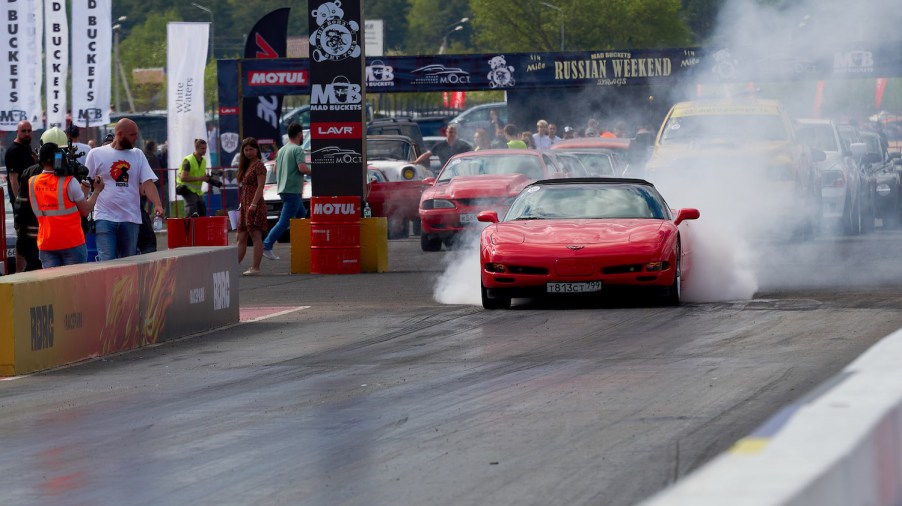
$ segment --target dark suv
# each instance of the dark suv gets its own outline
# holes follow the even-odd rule
[[[413,120],[406,118],[383,118],[370,121],[367,125],[367,135],[401,135],[409,137],[415,141],[420,151],[425,150],[423,135],[419,125]]]

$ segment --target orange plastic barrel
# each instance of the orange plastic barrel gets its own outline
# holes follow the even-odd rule
[[[356,196],[337,196],[333,197],[311,197],[311,241],[310,272],[316,274],[349,274],[360,273],[360,198]]]

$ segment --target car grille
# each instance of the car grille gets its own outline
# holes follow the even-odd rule
[[[505,198],[474,198],[472,199],[455,199],[459,204],[466,207],[486,208],[505,204]]]

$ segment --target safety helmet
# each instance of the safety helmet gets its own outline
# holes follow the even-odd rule
[[[54,127],[47,130],[41,135],[40,139],[42,144],[47,143],[53,143],[59,146],[66,146],[68,142],[68,139],[65,133],[59,127]]]

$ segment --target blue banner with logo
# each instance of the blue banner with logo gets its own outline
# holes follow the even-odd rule
[[[663,85],[686,79],[701,83],[878,77],[902,77],[902,52],[888,43],[863,43],[836,49],[823,49],[811,55],[787,54],[745,54],[742,50],[690,48],[551,53],[491,53],[487,54],[381,57],[366,58],[366,91],[370,93],[528,89],[556,87],[605,87]],[[274,59],[262,61],[242,60],[242,94],[246,97],[273,94],[306,94],[310,92],[308,76],[309,59]]]

